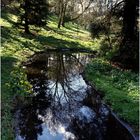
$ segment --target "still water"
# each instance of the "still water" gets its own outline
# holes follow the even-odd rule
[[[94,53],[86,53],[62,52],[48,51],[44,52],[37,53],[32,56],[25,62],[24,62],[23,66],[27,74],[28,79],[32,86],[33,93],[30,98],[30,101],[25,104],[17,109],[14,114],[15,122],[14,130],[15,129],[16,140],[104,140],[111,139],[107,136],[108,134],[108,130],[109,110],[102,102],[99,95],[95,93],[91,85],[87,84],[84,79],[83,76],[84,67],[94,58]]]

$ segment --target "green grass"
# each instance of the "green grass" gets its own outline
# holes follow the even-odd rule
[[[30,26],[30,31],[34,34],[32,35],[25,35],[21,26],[19,29],[15,24],[17,22],[17,18],[19,18],[14,14],[10,13],[9,9],[6,11],[2,12],[2,17],[1,21],[2,29],[1,31],[2,35],[2,54],[7,55],[13,55],[17,57],[22,55],[21,59],[26,57],[23,55],[28,55],[33,53],[34,51],[38,51],[49,48],[79,48],[96,49],[92,40],[88,31],[82,30],[82,28],[81,28],[77,30],[77,25],[72,23],[66,24],[65,28],[63,27],[60,29],[57,28],[57,17],[53,16],[49,17],[47,26],[43,28],[33,27],[35,26]]]
[[[130,71],[124,71],[118,68],[112,66],[108,61],[101,59],[97,58],[99,59],[95,59],[91,64],[87,65],[86,70],[86,75],[89,80],[94,84],[97,89],[101,91],[104,95],[104,101],[109,105],[110,105],[113,110],[114,111],[124,120],[130,124],[133,125],[136,130],[138,130],[139,118],[139,98],[138,87],[139,85],[138,74],[134,73]]]
[[[25,94],[28,95],[27,93],[30,93],[31,86],[27,81],[26,75],[25,74],[23,70],[17,66],[18,59],[8,56],[2,56],[1,59],[1,66],[2,64],[1,71],[1,108],[2,106],[1,119],[2,123],[1,124],[2,140],[10,140],[14,139],[13,127],[12,122],[13,124],[13,119],[12,115],[13,115],[11,112],[16,104],[14,99],[16,96],[20,96],[19,100],[20,99],[22,99],[23,102],[24,96]]]
[[[2,134],[2,139],[4,140],[8,140],[13,139],[13,134],[11,132],[12,125],[11,121],[12,115],[10,111],[12,109],[12,105],[11,107],[13,97],[12,93],[11,93],[9,88],[8,87],[10,77],[10,73],[13,69],[13,65],[17,60],[15,58],[11,57],[2,57],[1,60],[2,61],[1,66],[2,64],[1,73],[1,94],[2,92],[1,99],[2,102],[1,103],[2,110],[1,115],[2,119],[1,117],[2,123],[1,122]]]

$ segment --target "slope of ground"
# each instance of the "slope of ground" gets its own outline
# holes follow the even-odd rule
[[[87,65],[86,71],[86,75],[88,79],[92,82],[99,91],[103,93],[104,97],[104,101],[112,108],[112,110],[118,114],[118,116],[131,125],[136,131],[138,134],[139,120],[139,75],[136,73],[132,72],[129,70],[123,70],[117,67],[113,66],[107,61],[103,59],[99,58],[97,59],[95,59],[91,64]]]

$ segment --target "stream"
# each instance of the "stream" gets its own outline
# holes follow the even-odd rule
[[[37,53],[31,56],[27,61],[23,63],[23,67],[27,75],[28,80],[31,84],[33,93],[30,98],[30,101],[17,108],[14,113],[14,120],[15,140],[133,140],[134,138],[132,134],[122,125],[119,127],[117,119],[113,119],[110,109],[103,103],[100,96],[92,86],[92,85],[87,82],[83,76],[84,68],[88,63],[94,59],[95,54],[91,52],[81,51],[77,52],[69,51],[46,51]]]

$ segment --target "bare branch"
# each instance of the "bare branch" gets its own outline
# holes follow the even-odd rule
[[[87,7],[85,7],[85,9],[82,8],[83,11],[82,12],[81,14],[79,14],[78,16],[64,22],[70,22],[70,21],[73,21],[81,17],[88,9],[89,8],[92,2],[91,0],[89,2],[88,4]],[[81,7],[83,7],[83,4],[81,4],[82,6]],[[81,3],[82,3],[82,2]]]

